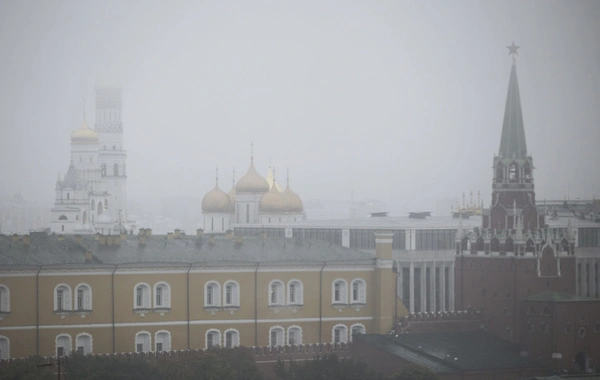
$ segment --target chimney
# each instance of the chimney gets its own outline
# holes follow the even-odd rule
[[[58,241],[63,241],[64,239],[64,235],[60,234],[62,235],[58,235]]]
[[[261,238],[264,240],[268,239],[267,238],[267,233],[263,231],[262,233],[261,231]]]
[[[19,235],[15,233],[16,234],[11,235],[11,241],[13,242],[17,242],[19,239]]]
[[[174,232],[174,237],[175,239],[179,239],[181,236],[181,230],[179,229],[175,229]]]
[[[393,232],[389,231],[375,231],[376,251],[376,259],[392,260],[392,252]]]
[[[85,262],[87,263],[91,263],[93,260],[93,255],[91,251],[86,251],[85,256]]]
[[[226,233],[225,237],[228,239],[232,239],[234,237],[234,233],[233,230],[230,229],[226,231]]]
[[[23,235],[22,239],[24,244],[27,246],[29,246],[31,244],[31,240],[30,235]]]
[[[241,236],[236,236],[235,239],[237,245],[241,245],[243,242],[243,237]]]
[[[138,242],[140,245],[144,245],[145,247],[147,240],[147,236],[146,238],[145,234],[140,234],[138,237]]]
[[[196,230],[196,233],[197,237],[203,237],[204,233],[204,230],[200,228]]]
[[[168,232],[167,235],[167,240],[173,240],[174,236],[173,232]]]
[[[212,234],[209,238],[209,244],[212,244],[210,245],[214,244],[214,237]]]
[[[146,236],[151,236],[152,234],[152,230],[151,228],[147,228],[146,230],[145,228]]]
[[[100,238],[101,234],[97,232],[95,235],[95,240],[98,241],[99,241],[99,236]]]
[[[125,232],[121,232],[120,236],[120,240],[123,241],[125,241],[127,238],[127,233]]]
[[[78,234],[74,236],[74,240],[79,244],[81,244],[83,240],[82,235]]]
[[[107,243],[107,236],[103,235],[99,235],[98,237],[98,241],[100,245],[106,245]]]

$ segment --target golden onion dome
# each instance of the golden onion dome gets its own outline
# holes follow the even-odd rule
[[[274,186],[267,192],[267,193],[263,195],[260,201],[259,206],[260,213],[265,214],[282,214],[287,213],[288,209],[288,202],[285,196]]]
[[[303,203],[299,196],[290,189],[289,184],[288,185],[286,189],[283,193],[283,194],[287,200],[288,204],[288,209],[290,213],[302,213],[303,211]]]
[[[98,136],[97,132],[87,126],[86,122],[84,121],[81,126],[81,127],[77,129],[71,133],[71,142],[76,143],[98,143]]]
[[[202,213],[219,213],[230,214],[232,207],[230,198],[228,194],[224,192],[216,185],[214,189],[206,193],[202,201]]]
[[[269,185],[267,181],[258,173],[254,167],[253,163],[251,161],[251,165],[248,171],[243,177],[239,179],[235,187],[236,193],[267,193],[269,190]]]

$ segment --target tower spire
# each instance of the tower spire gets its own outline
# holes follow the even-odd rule
[[[513,59],[510,76],[506,103],[501,140],[500,144],[499,155],[505,158],[510,158],[523,157],[527,156],[527,152],[519,89],[516,68],[516,59],[517,51],[520,47],[515,45],[513,41],[512,46],[507,46],[509,53]]]
[[[289,165],[286,169],[286,182],[288,189],[289,187]]]
[[[252,141],[251,142],[251,165],[253,165],[253,151],[254,145]]]
[[[235,188],[235,167],[233,168],[232,181],[232,188]]]
[[[216,187],[218,187],[218,178],[219,180],[218,171],[218,166],[216,166]]]

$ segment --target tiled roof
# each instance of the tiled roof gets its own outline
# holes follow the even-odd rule
[[[31,236],[31,241],[28,245],[21,239],[14,241],[11,236],[0,235],[0,266],[21,265],[86,264],[86,252],[92,252],[95,263],[101,264],[150,263],[248,263],[300,263],[307,264],[326,261],[331,262],[339,261],[345,264],[362,264],[373,263],[374,257],[370,254],[322,241],[309,239],[259,238],[244,238],[238,243],[236,239],[216,238],[212,241],[206,237],[186,236],[170,239],[163,235],[146,236],[146,244],[139,243],[138,236],[129,235],[122,241],[116,237],[118,243],[113,245],[101,245],[94,236],[83,236],[80,244],[74,237],[65,237],[61,239],[57,236],[38,233]]]

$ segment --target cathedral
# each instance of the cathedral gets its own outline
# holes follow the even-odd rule
[[[268,174],[266,179],[259,174],[254,166],[253,154],[251,154],[250,166],[246,174],[235,183],[229,192],[225,193],[219,186],[217,173],[215,187],[205,195],[202,201],[202,210],[204,222],[204,232],[214,234],[225,233],[232,229],[231,225],[247,225],[251,224],[274,225],[297,222],[305,219],[303,203],[299,196],[290,187],[288,174],[286,190],[282,191],[280,186],[275,180],[273,167],[269,166]]]
[[[51,210],[51,232],[59,234],[90,234],[97,233],[108,234],[134,230],[135,226],[127,217],[127,201],[126,184],[127,180],[126,163],[126,153],[123,144],[122,102],[121,97],[122,91],[121,87],[97,87],[96,92],[96,123],[93,129],[88,126],[84,117],[81,127],[71,133],[71,153],[70,164],[65,176],[56,181],[54,206]]]

